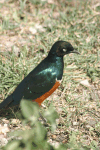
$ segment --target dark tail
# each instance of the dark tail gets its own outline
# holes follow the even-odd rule
[[[0,102],[0,109],[5,108],[9,108],[11,104],[13,101],[13,95],[12,94],[6,98],[1,104]]]

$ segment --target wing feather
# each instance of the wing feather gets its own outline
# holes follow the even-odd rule
[[[49,91],[53,86],[55,84],[56,80],[56,73],[51,70],[53,69],[48,69],[44,70],[35,75],[34,78],[31,74],[30,78],[28,78],[26,87],[27,87],[24,91],[24,98],[27,99],[32,99],[32,100],[37,98]]]

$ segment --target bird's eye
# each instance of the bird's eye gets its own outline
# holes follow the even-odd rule
[[[66,52],[66,49],[63,49],[63,52]]]

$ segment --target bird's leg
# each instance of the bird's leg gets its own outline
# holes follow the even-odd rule
[[[42,115],[39,111],[39,114],[45,126],[48,126],[47,121]]]

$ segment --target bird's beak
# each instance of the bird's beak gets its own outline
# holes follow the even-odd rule
[[[74,49],[71,53],[81,54],[77,51],[77,50]]]

